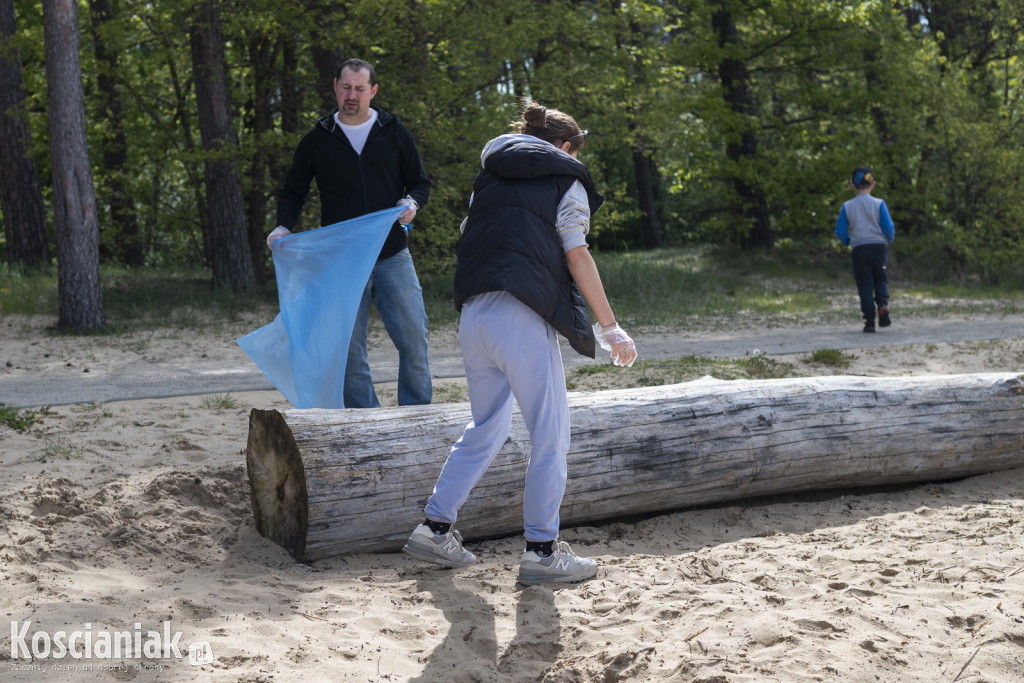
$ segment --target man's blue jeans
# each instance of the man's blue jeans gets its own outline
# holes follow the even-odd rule
[[[852,251],[852,257],[854,276],[859,295],[862,314],[865,321],[872,323],[875,319],[875,303],[879,307],[888,306],[889,294],[887,268],[888,245],[879,243],[858,245]]]
[[[373,408],[381,406],[374,388],[366,351],[369,312],[371,299],[376,306],[389,336],[399,352],[398,405],[430,404],[432,397],[432,388],[428,357],[427,320],[420,286],[410,252],[405,249],[395,255],[377,262],[366,285],[356,318],[348,352],[344,388],[344,403],[346,408]]]

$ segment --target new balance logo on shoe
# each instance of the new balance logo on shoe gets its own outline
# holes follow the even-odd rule
[[[414,531],[403,548],[403,552],[418,559],[443,565],[448,567],[459,568],[469,566],[476,562],[475,556],[463,548],[461,535],[453,527],[445,534],[434,534],[428,525],[422,523]]]
[[[534,551],[527,550],[523,554],[517,579],[521,583],[528,586],[543,583],[573,583],[592,578],[597,573],[597,564],[594,560],[577,556],[565,541],[556,541],[551,556],[542,557]]]

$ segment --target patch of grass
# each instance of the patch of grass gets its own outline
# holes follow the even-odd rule
[[[832,239],[781,240],[770,250],[743,251],[731,246],[697,246],[626,252],[594,252],[611,305],[625,327],[683,328],[756,315],[767,324],[849,316],[856,308],[856,294],[849,262],[849,251]],[[163,267],[135,270],[105,266],[100,271],[107,327],[98,334],[121,334],[174,326],[192,329],[209,325],[211,320],[232,322],[244,315],[246,319],[272,320],[278,309],[276,282],[266,281],[244,295],[213,286],[210,270]],[[950,280],[948,263],[942,269],[941,252],[927,252],[937,263],[926,268],[917,250],[928,246],[900,236],[891,255],[890,274],[894,313],[898,316],[935,315],[970,312],[1005,313],[1024,311],[1024,297],[1019,278],[1010,273],[1003,279],[961,277]],[[0,265],[0,313],[55,314],[57,310],[57,273],[52,267],[31,271]],[[431,329],[451,327],[459,319],[452,302],[452,275],[451,271],[419,274]],[[149,341],[144,337],[133,341],[142,350]],[[373,312],[370,325],[379,325],[379,316]]]
[[[618,368],[611,364],[589,365],[567,369],[566,376],[567,388],[571,391],[590,391],[667,385],[690,381],[709,376],[724,380],[777,378],[798,376],[795,366],[761,355],[737,360],[725,359],[714,359],[698,356],[690,356],[674,360],[638,360],[631,369]]]
[[[208,409],[238,409],[240,405],[235,397],[229,392],[222,395],[213,395],[203,396],[201,400],[202,406]]]
[[[790,377],[795,376],[793,364],[781,362],[763,355],[737,360],[737,364],[749,379],[768,379]]]
[[[433,402],[438,403],[461,403],[469,401],[468,390],[465,385],[454,383],[435,383],[433,389]]]
[[[110,332],[121,333],[152,326],[200,327],[207,324],[209,312],[226,321],[237,320],[242,312],[266,310],[268,321],[277,313],[277,284],[272,280],[258,285],[251,291],[243,294],[214,286],[209,272],[201,269],[187,270],[166,269],[141,272],[124,269],[103,269],[101,274],[104,308]]]
[[[43,310],[57,310],[56,269],[51,267],[30,270],[0,262],[0,314],[21,314],[30,315]]]
[[[749,294],[743,297],[743,306],[756,312],[781,314],[788,313],[804,313],[821,311],[828,308],[828,299],[820,292],[782,291],[778,289],[767,289],[759,296]]]
[[[38,412],[29,410],[19,410],[9,406],[10,405],[0,403],[0,421],[16,431],[23,431],[27,429],[32,425],[40,422],[37,416]]]
[[[453,273],[444,273],[419,276],[423,292],[424,306],[427,312],[430,328],[446,327],[457,323],[459,315],[454,306],[452,289]]]
[[[681,320],[694,315],[708,315],[718,312],[732,312],[738,309],[733,283],[710,268],[710,251],[705,249],[661,249],[652,251],[610,254],[599,253],[595,256],[604,286],[612,305],[620,320],[633,325],[652,325]]]
[[[78,459],[84,456],[84,448],[69,438],[61,435],[45,438],[41,459]]]
[[[594,256],[614,310],[624,325],[672,327],[707,323],[714,318],[727,319],[754,313],[780,320],[797,315],[816,315],[826,319],[847,315],[856,308],[856,294],[847,250],[836,243],[787,241],[770,250],[743,251],[727,247],[666,248],[632,253],[598,253]],[[947,271],[906,271],[907,275],[890,274],[893,302],[898,315],[964,313],[1008,313],[1024,311],[1024,294],[1010,273],[1002,284],[988,284],[968,278],[951,285]],[[909,280],[920,273],[921,279]]]
[[[104,312],[108,326],[95,334],[121,334],[140,329],[173,325],[191,327],[205,325],[208,317],[195,312],[206,312],[229,321],[237,319],[241,312],[266,310],[269,319],[276,315],[277,301],[276,284],[273,280],[259,284],[251,292],[240,294],[225,288],[214,287],[210,271],[201,269],[148,268],[142,271],[104,265],[100,273]],[[0,264],[0,313],[36,314],[57,312],[58,289],[56,268],[48,268],[26,271]]]
[[[819,349],[812,352],[807,358],[808,362],[833,367],[841,368],[848,367],[855,358],[837,349]]]

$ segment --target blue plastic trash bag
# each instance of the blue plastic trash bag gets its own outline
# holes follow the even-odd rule
[[[238,339],[237,343],[292,405],[298,408],[343,408],[343,388],[348,348],[360,300],[380,251],[394,222],[408,207],[398,206],[311,231],[292,234],[275,241],[272,250],[278,287],[280,312],[273,322]]]

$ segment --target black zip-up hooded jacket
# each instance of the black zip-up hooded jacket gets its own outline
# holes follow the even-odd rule
[[[458,311],[471,296],[491,291],[506,291],[531,308],[563,335],[577,353],[594,358],[596,342],[582,294],[570,275],[556,227],[558,206],[565,193],[578,179],[586,190],[592,215],[601,205],[604,199],[596,190],[585,165],[540,139],[533,141],[515,141],[488,156],[474,184],[474,194],[464,232],[458,246],[458,262],[454,282],[454,302]]]
[[[321,118],[301,140],[296,148],[292,165],[280,194],[277,209],[277,224],[290,230],[296,224],[314,178],[320,193],[321,225],[325,226],[395,206],[399,199],[407,195],[412,197],[422,209],[427,203],[431,188],[411,132],[392,114],[375,107],[378,115],[361,154],[357,154],[332,114]],[[392,227],[378,258],[383,259],[394,255],[407,246],[405,230],[396,222]]]

